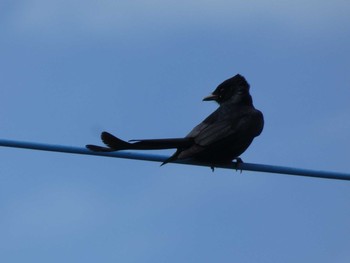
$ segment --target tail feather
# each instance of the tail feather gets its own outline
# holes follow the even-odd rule
[[[86,149],[87,148],[92,151],[97,152],[109,152],[114,151],[114,150],[108,147],[104,147],[95,145],[86,145]]]
[[[169,138],[167,139],[154,139],[136,140],[132,140],[130,141],[132,146],[136,149],[154,150],[159,149],[165,149],[182,148],[186,148],[193,144],[193,140],[190,138]]]
[[[114,151],[131,149],[140,150],[149,150],[166,149],[170,149],[174,148],[181,149],[190,147],[193,143],[193,139],[185,137],[186,138],[180,138],[158,139],[134,140],[127,142],[118,138],[115,136],[107,132],[101,132],[101,138],[104,143],[107,147],[103,147],[94,145],[87,145],[86,147],[92,151],[103,152],[107,152]]]
[[[105,131],[101,133],[101,138],[105,145],[114,150],[114,151],[121,150],[129,149],[133,149],[133,148],[132,144],[122,140],[113,135]]]
[[[86,149],[87,148],[90,150],[97,152],[110,152],[127,149],[132,149],[132,144],[131,144],[120,139],[107,132],[102,132],[101,134],[101,138],[107,147],[100,146],[94,145],[86,145]]]
[[[181,151],[179,150],[177,150],[174,154],[164,161],[161,165],[162,166],[175,160],[177,160],[179,155]]]

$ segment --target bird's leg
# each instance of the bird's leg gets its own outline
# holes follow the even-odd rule
[[[234,164],[236,169],[237,172],[238,170],[238,168],[239,164],[243,163],[243,160],[239,157],[238,157],[233,160],[235,160]],[[242,169],[240,169],[240,173],[242,173]]]
[[[214,166],[209,167],[211,168],[212,172],[214,172],[215,168]]]

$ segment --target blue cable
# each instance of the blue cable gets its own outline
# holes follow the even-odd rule
[[[130,159],[159,162],[163,162],[169,158],[168,156],[138,153],[138,152],[121,151],[115,152],[94,152],[89,150],[84,147],[77,147],[57,145],[39,143],[18,141],[10,140],[0,139],[0,146],[36,150],[46,151],[67,153],[99,156]],[[221,168],[250,171],[283,174],[312,177],[321,178],[345,180],[350,180],[350,174],[326,171],[320,171],[296,168],[271,165],[248,163],[232,163],[228,165],[216,165],[215,168]],[[177,160],[172,163],[212,167],[210,164],[197,162],[193,160]]]

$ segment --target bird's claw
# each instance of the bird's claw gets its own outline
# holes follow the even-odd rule
[[[239,164],[243,163],[243,160],[239,157],[235,158],[235,160],[234,165],[237,172],[239,170],[238,167],[239,169]],[[240,169],[240,174],[241,172],[242,174],[242,169]]]

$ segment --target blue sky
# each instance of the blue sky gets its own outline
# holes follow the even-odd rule
[[[5,1],[0,2],[0,82],[2,94],[0,126],[0,138],[76,146],[99,142],[99,133],[105,129],[125,139],[177,137],[183,136],[216,108],[216,104],[200,101],[222,81],[238,73],[244,75],[250,84],[255,106],[264,113],[266,124],[262,134],[241,157],[248,162],[344,172],[349,172],[350,96],[350,4],[346,1],[178,1],[117,1],[45,0]],[[350,262],[350,187],[349,182],[247,172],[240,173],[218,169],[213,174],[209,168],[170,164],[161,167],[156,163],[4,148],[0,148],[0,261],[5,262],[286,262]]]

